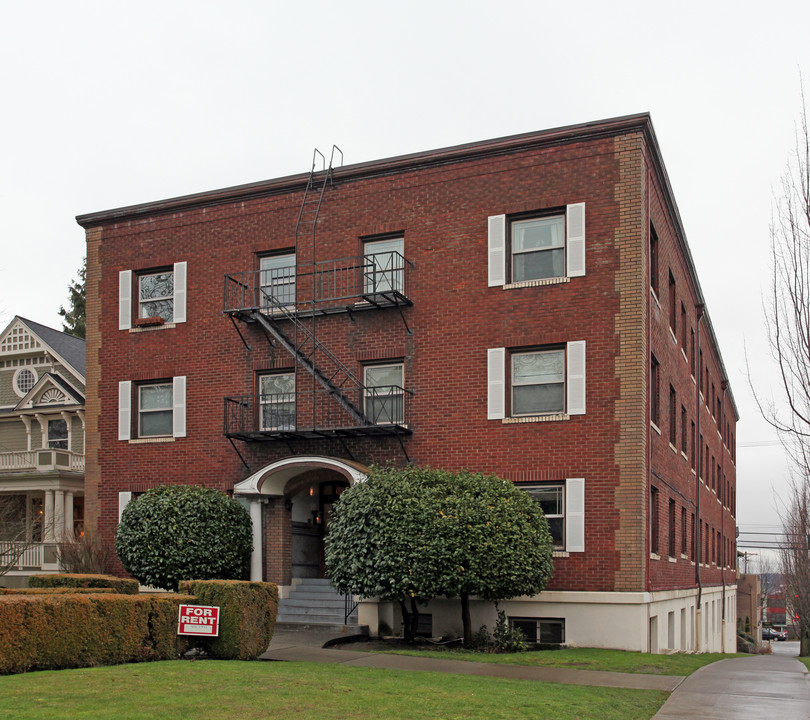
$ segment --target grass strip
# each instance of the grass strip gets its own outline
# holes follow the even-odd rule
[[[556,650],[515,653],[482,653],[459,649],[426,648],[381,650],[376,646],[375,651],[416,656],[535,667],[548,667],[663,675],[689,675],[701,667],[719,660],[735,657],[753,657],[745,654],[724,654],[720,653],[656,655],[641,652],[588,648],[567,648]],[[354,650],[363,650],[363,644],[347,646]]]
[[[0,677],[0,718],[19,720],[52,720],[55,716],[86,720],[162,720],[289,719],[316,718],[320,720],[389,718],[444,720],[479,718],[490,720],[546,717],[559,719],[646,720],[652,717],[668,697],[665,692],[580,686],[433,673],[383,670],[311,663],[208,661],[172,661],[33,673]]]

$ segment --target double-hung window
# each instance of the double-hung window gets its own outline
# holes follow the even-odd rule
[[[517,419],[546,416],[567,415],[580,415],[585,413],[585,361],[586,343],[582,341],[568,342],[562,347],[511,350],[504,348],[493,348],[488,350],[487,364],[488,402],[487,416],[489,420],[500,419],[509,422],[508,417]]]
[[[585,480],[581,478],[568,478],[564,482],[518,485],[527,492],[533,500],[539,503],[547,520],[554,547],[557,551],[574,552],[584,552],[585,548]]]
[[[565,243],[564,239],[565,223],[564,215],[513,221],[511,227],[512,282],[518,282],[548,278],[561,277],[565,275]]]
[[[372,424],[404,424],[404,398],[403,367],[402,363],[392,364],[366,366],[364,370],[364,382],[365,388],[364,409],[366,417]]]
[[[565,545],[565,519],[564,484],[548,484],[528,487],[524,488],[535,501],[539,503],[547,519],[551,536],[555,547],[562,549]]]
[[[555,349],[511,354],[511,408],[513,416],[530,415],[556,414],[565,412],[565,349]]]
[[[290,253],[281,254],[261,257],[259,261],[260,267],[260,293],[259,306],[272,308],[280,306],[290,306],[296,303],[296,253]]]
[[[569,205],[555,213],[549,212],[517,216],[498,215],[488,217],[488,270],[490,287],[560,280],[567,278],[585,275],[585,203]]]
[[[366,294],[395,292],[404,292],[404,241],[402,237],[369,241],[364,244],[364,285]]]
[[[139,303],[138,318],[144,318],[160,317],[164,322],[172,322],[174,318],[174,271],[157,272],[138,276],[138,295]]]
[[[138,436],[143,438],[168,436],[172,436],[173,417],[173,388],[172,383],[158,383],[138,386]]]
[[[133,322],[137,325],[177,324],[186,322],[187,262],[179,262],[166,268],[148,270],[135,273],[133,283],[133,270],[119,271],[119,330],[127,330],[133,328]]]
[[[186,376],[179,376],[170,379],[141,382],[123,381],[119,382],[118,406],[118,439],[129,441],[133,437],[141,439],[172,437],[186,437]]]
[[[68,430],[68,426],[66,420],[62,419],[56,419],[52,420],[48,420],[47,426],[48,438],[48,448],[67,450],[69,437]]]
[[[294,373],[282,373],[259,376],[259,386],[260,425],[262,431],[294,430],[296,426],[296,406],[295,377]]]

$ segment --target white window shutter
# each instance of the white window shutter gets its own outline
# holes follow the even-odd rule
[[[570,277],[585,276],[585,203],[567,205],[566,220],[566,233],[567,275]]]
[[[503,286],[506,281],[506,215],[488,217],[488,286]]]
[[[186,437],[186,376],[173,377],[173,437]]]
[[[118,522],[120,523],[123,512],[126,507],[132,499],[132,492],[118,492]]]
[[[174,264],[173,269],[174,278],[173,319],[173,323],[181,323],[186,322],[187,272],[187,262],[179,262]]]
[[[569,552],[585,552],[584,499],[584,478],[566,479],[565,518],[566,537],[565,542],[565,549]]]
[[[577,341],[567,343],[567,376],[566,380],[567,390],[567,415],[581,415],[586,413],[586,341]]]
[[[132,270],[119,271],[119,330],[126,330],[132,327]]]
[[[505,348],[488,349],[487,383],[488,387],[488,420],[505,418],[505,363],[506,353]]]
[[[131,436],[131,400],[132,385],[131,381],[119,381],[118,408],[118,440],[129,440]]]

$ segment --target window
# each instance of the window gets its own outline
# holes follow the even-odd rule
[[[138,437],[153,437],[168,436],[172,435],[173,389],[171,382],[138,386]]]
[[[511,226],[511,251],[512,259],[511,276],[512,282],[519,282],[564,276],[565,272],[564,242],[565,222],[563,215],[512,221]]]
[[[144,318],[160,317],[165,322],[172,322],[174,315],[174,277],[173,272],[168,271],[138,276],[139,300],[139,307],[138,318]]]
[[[543,348],[510,352],[505,348],[489,348],[487,359],[488,384],[487,419],[503,419],[507,417],[526,417],[558,414],[577,415],[585,414],[585,375],[586,345],[584,341],[568,342],[563,348]]]
[[[676,287],[676,283],[672,273],[670,270],[669,275],[669,323],[672,330],[673,334],[677,334],[677,310]]]
[[[657,488],[651,486],[650,493],[650,552],[655,555],[659,555],[659,510],[658,506],[659,496],[659,492]]]
[[[296,300],[296,253],[281,254],[261,257],[259,261],[260,271],[260,283],[261,295],[259,301],[260,307],[273,307],[294,305]]]
[[[681,406],[681,452],[686,455],[688,448],[688,430],[687,411],[685,406]]]
[[[118,410],[118,439],[128,441],[132,439],[133,427],[136,438],[186,437],[186,376],[180,376],[165,380],[136,383],[129,381],[119,381]],[[135,418],[132,411],[133,398],[135,405]]]
[[[404,424],[404,399],[403,364],[395,364],[366,366],[364,373],[365,397],[365,407],[364,411],[367,419],[373,424]]]
[[[371,241],[364,243],[364,256],[366,261],[364,267],[365,293],[370,294],[392,292],[404,292],[404,241],[402,237]]]
[[[48,448],[68,450],[68,428],[66,420],[62,419],[56,419],[54,420],[49,420],[47,425],[48,435]]]
[[[670,384],[669,393],[669,440],[672,446],[675,447],[677,443],[677,396],[674,387]]]
[[[517,216],[496,215],[488,218],[488,260],[489,286],[502,286],[508,283],[522,283],[585,275],[585,202],[566,206],[565,211],[539,213]]]
[[[187,262],[179,262],[168,268],[144,271],[136,273],[134,291],[136,296],[135,321],[137,325],[151,325],[167,323],[186,323],[186,310]],[[131,329],[133,325],[133,270],[126,270],[119,273],[119,330]],[[160,318],[155,322],[143,322],[152,318]]]
[[[657,297],[659,290],[658,248],[658,236],[652,223],[649,224],[649,259],[650,281],[650,286]]]
[[[660,417],[659,386],[659,364],[654,355],[651,355],[650,372],[650,416],[651,422],[660,427]]]
[[[565,523],[564,484],[547,484],[527,487],[523,487],[535,501],[539,503],[547,519],[554,546],[562,549],[565,545]]]
[[[669,508],[668,519],[669,523],[668,532],[668,553],[669,557],[676,557],[676,504],[674,500],[670,498],[669,503]]]
[[[36,370],[27,368],[21,368],[15,371],[13,379],[13,386],[15,393],[21,397],[23,397],[35,386],[37,379],[37,375]]]
[[[687,518],[687,512],[686,507],[681,507],[681,554],[686,556],[688,547],[687,544],[688,535]]]
[[[695,353],[696,346],[695,337],[695,333],[694,329],[690,328],[690,369],[692,377],[696,376],[695,375],[696,360]]]
[[[563,413],[565,409],[565,349],[519,353],[511,355],[511,383],[512,389],[511,406],[512,416],[552,414]]]
[[[685,306],[682,301],[680,306],[681,324],[681,342],[684,352],[686,352],[687,346],[687,331],[686,310]]]
[[[697,559],[696,556],[696,546],[695,548],[696,538],[695,513],[691,513],[691,519],[690,546],[691,547],[690,556],[693,561]]]
[[[691,420],[690,427],[691,461],[691,465],[692,469],[696,469],[696,465],[697,461],[696,456],[695,439],[696,431],[695,422]]]
[[[528,643],[561,644],[565,642],[565,618],[532,618],[510,617],[508,619],[511,627],[522,631]]]
[[[294,430],[296,426],[296,408],[295,377],[294,373],[283,373],[284,374],[261,375],[259,381],[260,429],[264,431],[287,430]]]

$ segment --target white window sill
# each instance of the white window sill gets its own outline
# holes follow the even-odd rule
[[[675,445],[672,444],[672,442],[669,442],[669,446],[672,451],[677,455],[678,454],[678,450]]]
[[[673,563],[673,564],[677,562],[677,560],[675,557],[669,556],[668,558],[668,562]]]
[[[170,443],[175,441],[175,437],[156,437],[154,438],[136,438],[128,440],[129,444],[142,444],[165,443]]]
[[[501,420],[502,424],[517,424],[560,421],[565,421],[570,419],[570,416],[564,413],[558,414],[531,416],[525,416],[504,418]]]
[[[682,560],[688,560],[688,555],[683,553],[682,552],[680,556]]]
[[[510,283],[504,284],[501,288],[505,290],[531,287],[546,286],[571,282],[569,277],[555,277],[553,278],[548,278]]]
[[[674,345],[678,346],[677,345],[677,338],[676,334],[671,325],[669,327],[669,332]]]
[[[161,330],[172,329],[176,327],[176,323],[163,323],[165,324],[158,325],[139,327],[133,327],[128,330],[129,333],[138,333],[154,331]]]
[[[651,560],[655,560],[657,561],[661,559],[659,554],[654,553],[650,553],[650,558]]]
[[[555,558],[565,558],[570,557],[570,555],[568,551],[562,550],[553,550],[552,557]]]
[[[650,424],[651,428],[660,436],[661,435],[661,431],[657,424],[653,421],[651,419]]]

